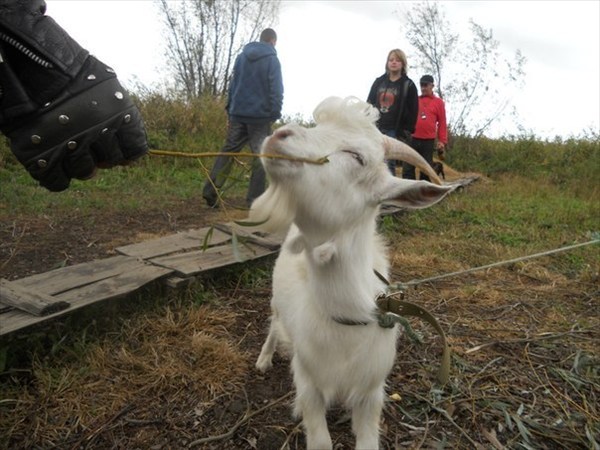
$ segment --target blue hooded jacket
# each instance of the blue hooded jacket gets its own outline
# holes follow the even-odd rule
[[[268,43],[260,42],[252,42],[244,46],[242,53],[236,59],[233,71],[232,79],[230,83],[227,110],[232,121],[245,123],[254,123],[266,121],[275,121],[280,118],[283,100],[283,86],[280,63],[274,46]]]

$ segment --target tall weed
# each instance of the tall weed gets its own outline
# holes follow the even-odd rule
[[[188,101],[167,97],[157,92],[145,92],[142,97],[137,97],[136,102],[144,118],[147,129],[150,148],[157,149],[175,150],[185,152],[216,152],[226,137],[227,119],[224,99],[206,96]]]

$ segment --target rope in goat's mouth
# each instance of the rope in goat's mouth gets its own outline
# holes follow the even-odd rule
[[[315,159],[305,158],[274,154],[258,154],[241,152],[235,153],[208,152],[198,153],[192,153],[161,150],[149,150],[149,154],[153,156],[166,156],[192,158],[215,157],[219,156],[234,157],[267,158],[268,159],[281,159],[318,165],[322,165],[330,161],[325,157]]]
[[[191,158],[216,157],[220,156],[233,157],[247,157],[254,158],[277,159],[282,159],[291,161],[318,165],[322,165],[329,162],[328,155],[320,158],[314,159],[306,158],[275,154],[264,154],[244,153],[240,152],[234,153],[210,152],[196,153],[179,152],[175,151],[161,150],[149,150],[149,154],[152,156],[165,156]],[[438,179],[435,184],[442,185],[441,181]]]

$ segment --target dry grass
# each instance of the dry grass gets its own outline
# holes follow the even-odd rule
[[[23,391],[14,393],[19,398],[3,400],[14,404],[10,411],[1,408],[2,435],[11,437],[14,448],[52,447],[60,443],[60,448],[76,448],[81,444],[93,448],[96,435],[107,432],[126,412],[129,422],[151,424],[158,419],[180,421],[184,420],[180,415],[194,415],[202,406],[230,390],[238,390],[248,367],[248,357],[232,341],[227,329],[236,321],[236,315],[230,311],[205,307],[176,312],[168,309],[162,314],[143,317],[125,326],[120,337],[90,347],[80,359],[69,363],[60,361],[36,363],[33,368],[34,383]],[[144,448],[161,434],[157,431],[145,431],[131,437],[127,446]]]
[[[388,448],[441,448],[444,442],[448,448],[547,449],[598,449],[600,426],[600,316],[599,261],[592,267],[579,273],[577,277],[569,277],[553,268],[564,255],[557,255],[415,286],[405,292],[409,300],[427,307],[442,322],[453,350],[453,372],[450,383],[443,389],[431,388],[430,380],[440,354],[433,331],[416,322],[413,327],[426,336],[427,347],[411,343],[399,357],[404,362],[396,367],[390,386],[401,394],[402,401],[392,403],[385,418],[389,426],[397,420],[404,424],[404,440],[394,441],[388,436]],[[497,261],[514,257],[507,249],[493,248],[474,258],[465,254],[480,250],[466,242],[451,244],[442,235],[430,234],[424,243],[421,234],[396,242],[393,260],[395,280],[419,279],[469,268],[456,262],[460,260],[487,258]]]

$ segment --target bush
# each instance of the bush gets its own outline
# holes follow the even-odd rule
[[[218,151],[214,147],[217,142],[221,144],[225,140],[227,125],[227,119],[224,99],[207,96],[189,101],[166,97],[158,92],[146,92],[141,96],[137,96],[135,100],[144,118],[148,135],[149,144],[152,149],[170,150],[187,152]]]
[[[597,196],[600,192],[600,140],[597,136],[589,138],[574,138],[566,140],[543,141],[531,136],[518,138],[508,137],[497,139],[459,137],[455,138],[452,150],[448,154],[448,163],[457,170],[468,172],[479,172],[491,177],[504,174],[511,174],[536,179],[543,178],[559,185],[568,185],[576,195],[587,196]]]

